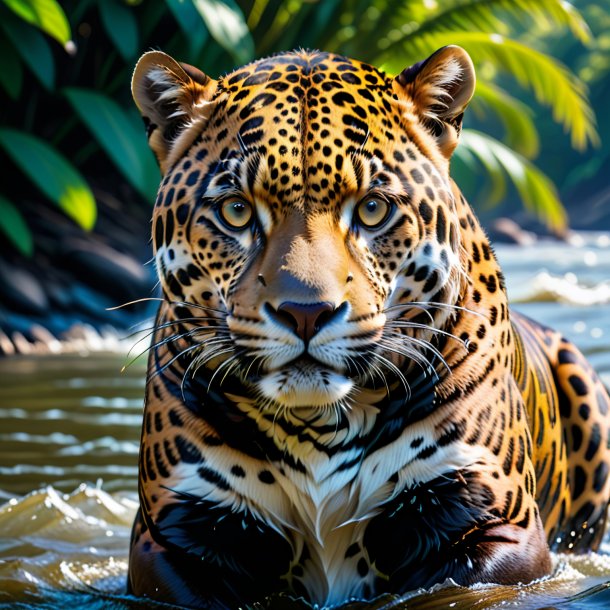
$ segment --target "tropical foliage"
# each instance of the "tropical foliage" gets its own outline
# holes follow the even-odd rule
[[[383,67],[394,74],[448,43],[461,45],[472,55],[480,78],[458,157],[457,169],[465,167],[487,176],[487,188],[476,187],[475,194],[490,204],[512,192],[551,227],[561,230],[566,219],[553,183],[533,163],[540,149],[540,136],[530,107],[515,97],[515,85],[549,113],[569,135],[572,147],[582,149],[599,141],[583,81],[552,55],[558,50],[550,42],[545,53],[523,42],[522,32],[569,34],[576,45],[590,45],[606,59],[593,64],[598,71],[608,71],[610,62],[598,46],[581,14],[566,0],[334,0],[159,0],[146,2],[114,0],[14,0],[0,0],[0,84],[8,100],[0,118],[0,149],[21,177],[19,189],[9,180],[0,187],[0,229],[23,255],[31,255],[35,245],[19,206],[19,198],[29,191],[56,204],[86,231],[95,225],[96,208],[91,179],[129,183],[136,200],[153,200],[159,172],[146,144],[137,114],[129,101],[128,85],[134,62],[141,51],[158,47],[216,76],[257,56],[292,47],[312,47],[349,54]],[[591,82],[595,78],[582,70],[580,75]]]
[[[531,44],[535,41],[542,50],[555,56],[573,71],[588,88],[590,103],[597,111],[598,129],[601,135],[610,133],[610,115],[606,110],[610,101],[610,0],[597,0],[593,2],[581,0],[577,2],[583,16],[590,25],[593,35],[585,47],[576,39],[567,39],[558,32],[546,31],[542,37],[538,32],[526,32],[523,36],[524,43]],[[590,210],[596,204],[607,209],[610,198],[610,190],[607,179],[610,168],[610,138],[602,139],[600,146],[586,151],[582,154],[567,150],[562,150],[554,140],[540,158],[541,167],[552,173],[559,189],[571,199],[577,199],[581,208],[584,204]],[[548,117],[540,117],[540,129],[547,131],[550,124]]]

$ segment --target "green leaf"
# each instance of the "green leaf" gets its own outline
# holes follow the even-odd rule
[[[22,65],[13,48],[5,37],[0,37],[0,83],[7,93],[13,100],[17,100],[21,91],[23,80],[23,70]]]
[[[165,4],[159,1],[160,2],[146,2],[146,10],[138,14],[138,24],[140,31],[142,41],[149,41],[155,30],[162,22],[165,25],[164,21],[167,17],[167,12]]]
[[[572,5],[563,0],[468,0],[459,2],[436,2],[429,7],[424,4],[425,10],[420,12],[417,18],[413,13],[413,5],[403,5],[401,10],[397,11],[399,20],[402,15],[403,22],[416,21],[418,26],[415,32],[419,35],[451,31],[476,31],[492,33],[508,33],[510,19],[519,22],[530,29],[533,23],[543,29],[566,27],[583,43],[588,43],[591,38],[591,33],[584,19]]]
[[[66,159],[50,146],[40,139],[26,133],[12,129],[4,128],[0,130],[0,145],[16,164],[49,199],[55,203],[84,229],[89,230],[94,226],[97,212],[95,200],[87,184],[80,174]]]
[[[513,76],[521,85],[530,89],[538,101],[550,107],[555,121],[563,124],[566,130],[570,132],[573,147],[580,150],[584,149],[588,143],[599,145],[599,137],[596,131],[594,113],[587,100],[585,85],[574,76],[568,69],[553,58],[512,40],[485,34],[465,33],[456,36],[456,43],[464,45],[467,50],[472,44],[472,53],[480,60],[487,59]]]
[[[532,118],[533,112],[527,105],[515,98],[502,89],[489,83],[480,80],[477,81],[475,94],[469,108],[477,115],[486,115],[488,111],[496,114],[502,122],[505,130],[504,140],[510,148],[530,159],[535,158],[539,151],[539,140],[536,126]]]
[[[419,59],[448,44],[456,44],[466,48],[477,65],[488,61],[498,70],[503,70],[515,78],[520,85],[531,90],[539,102],[550,107],[555,121],[563,124],[566,130],[570,132],[572,145],[577,149],[584,149],[588,143],[599,145],[599,137],[596,130],[594,113],[587,100],[585,85],[561,63],[551,57],[513,40],[499,35],[478,32],[454,31],[454,32],[414,35],[403,39],[403,44],[408,45],[408,52],[416,54]],[[394,61],[388,63],[388,68],[397,73],[405,66]]]
[[[159,179],[159,172],[152,153],[148,147],[143,129],[138,129],[132,118],[112,99],[102,94],[90,90],[74,88],[68,88],[63,91],[76,113],[91,132],[99,144],[129,182],[147,199],[153,201]]]
[[[487,183],[481,189],[482,209],[489,209],[496,205],[506,196],[507,188],[507,184],[506,175],[496,157],[490,154],[477,154],[468,147],[468,138],[466,138],[466,142],[457,148],[454,156],[467,165],[471,173],[478,176],[480,175],[480,166],[482,165],[485,171],[484,179],[487,179]],[[468,134],[472,130],[465,130],[462,132]]]
[[[501,171],[511,180],[526,208],[536,214],[541,221],[554,230],[561,231],[566,228],[567,220],[565,211],[560,201],[556,190],[551,180],[527,159],[511,150],[503,144],[487,135],[470,129],[465,129],[462,133],[459,145],[455,153],[468,163],[468,155],[476,157],[490,173]]]
[[[135,56],[139,49],[138,36],[138,29],[137,22],[132,12],[123,4],[117,0],[98,0],[98,5],[102,22],[106,32],[125,61],[131,61]]]
[[[71,40],[71,33],[69,23],[64,12],[59,4],[56,0],[3,0],[4,4],[20,17],[23,20],[39,28],[62,44],[67,51],[71,53],[75,51],[74,43]]]
[[[46,89],[50,90],[54,89],[55,75],[55,63],[48,42],[40,32],[32,28],[22,21],[7,14],[0,24],[15,50]]]
[[[186,36],[189,47],[190,53],[193,57],[197,57],[201,51],[208,37],[208,33],[203,24],[201,15],[195,7],[192,0],[166,0],[166,3],[178,24]]]
[[[0,195],[0,232],[2,232],[21,254],[29,258],[33,255],[34,247],[32,236],[24,217],[14,204]]]
[[[243,15],[239,7],[234,0],[192,0],[195,7],[203,19],[209,32],[216,42],[228,52],[238,64],[242,64],[251,61],[254,55],[254,44]]]

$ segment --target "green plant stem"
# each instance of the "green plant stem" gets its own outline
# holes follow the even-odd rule
[[[80,167],[96,152],[100,150],[100,148],[96,141],[91,140],[86,144],[77,152],[73,155],[72,160],[75,165]]]
[[[102,90],[106,89],[105,84],[113,67],[116,68],[115,64],[118,54],[115,50],[107,54],[107,56],[98,72],[96,80],[95,87],[98,90]],[[116,72],[116,69],[113,71]]]
[[[63,140],[74,128],[78,122],[77,118],[75,116],[71,116],[62,122],[51,138],[50,142],[55,146],[58,146]]]

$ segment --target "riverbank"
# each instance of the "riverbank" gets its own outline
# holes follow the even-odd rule
[[[146,302],[118,309],[112,309],[127,302],[155,296],[156,276],[151,260],[150,231],[150,205],[130,205],[128,215],[121,201],[109,193],[97,190],[98,218],[94,232],[87,233],[58,210],[37,201],[24,201],[21,208],[35,237],[33,257],[29,258],[19,254],[7,240],[0,240],[0,355],[88,349],[115,349],[116,344],[132,327],[153,314],[156,305]]]

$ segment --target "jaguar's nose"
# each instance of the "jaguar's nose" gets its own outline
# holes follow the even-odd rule
[[[323,302],[308,304],[299,303],[287,301],[282,303],[277,310],[277,315],[286,323],[292,327],[296,335],[298,336],[307,344],[316,333],[330,320],[335,309],[334,305],[329,302]]]

